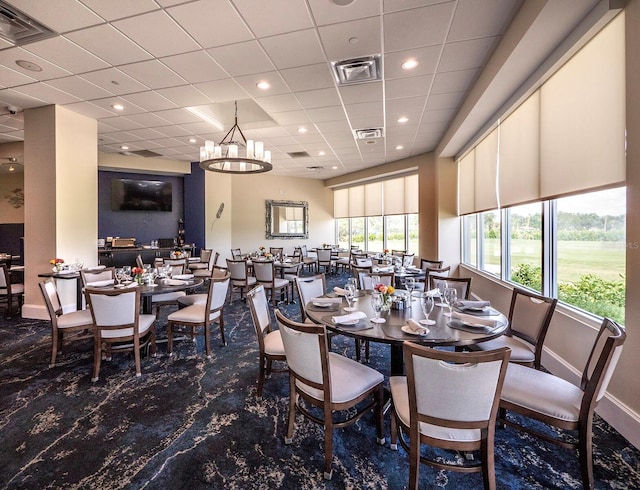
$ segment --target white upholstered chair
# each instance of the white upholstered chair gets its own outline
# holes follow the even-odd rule
[[[257,397],[262,397],[265,379],[273,372],[287,372],[286,367],[274,369],[273,364],[274,361],[282,363],[286,362],[286,358],[280,332],[281,331],[272,329],[272,325],[269,307],[264,287],[261,284],[247,293],[247,297],[258,342],[259,350],[259,374],[257,392]]]
[[[264,288],[270,292],[270,296],[274,306],[277,305],[278,300],[276,294],[277,292],[286,297],[287,304],[289,300],[289,280],[287,279],[276,276],[276,271],[274,262],[270,260],[268,261],[253,261],[254,274],[257,284],[264,286]]]
[[[331,479],[332,473],[333,439],[334,428],[340,428],[354,423],[371,410],[374,410],[378,444],[384,444],[383,423],[383,375],[376,370],[340,355],[329,351],[325,327],[321,325],[312,325],[295,322],[285,317],[280,311],[276,309],[276,318],[278,322],[289,368],[290,389],[288,422],[285,444],[293,442],[296,410],[312,421],[324,426],[324,479]],[[312,414],[306,404],[316,407],[322,411],[322,417]],[[335,420],[339,413],[341,419]]]
[[[210,335],[210,324],[218,323],[221,336],[222,344],[226,345],[224,326],[223,308],[230,282],[230,274],[226,273],[223,277],[212,277],[209,282],[206,303],[198,303],[179,309],[168,316],[167,329],[167,351],[171,355],[173,346],[173,337],[175,333],[186,334],[193,338],[197,335],[204,335],[206,357],[211,357]]]
[[[300,303],[300,313],[302,322],[309,323],[315,323],[306,315],[306,305],[314,298],[323,296],[326,292],[326,280],[324,274],[319,274],[312,277],[298,277],[295,281]]]
[[[62,350],[65,341],[80,340],[93,338],[93,332],[94,328],[92,316],[90,310],[81,310],[64,313],[57,290],[54,278],[49,278],[44,281],[39,283],[39,287],[45,302],[50,319],[52,340],[51,357],[49,367],[53,367],[56,362],[57,356]]]
[[[594,342],[586,363],[578,386],[550,373],[510,362],[507,371],[501,396],[499,418],[502,422],[565,448],[578,450],[580,469],[584,489],[594,489],[592,451],[592,426],[594,410],[604,395],[617,364],[626,338],[625,330],[612,320],[604,318]],[[577,441],[550,435],[549,431],[537,430],[531,423],[525,427],[517,420],[507,416],[507,412],[512,412],[564,431],[577,431]]]
[[[240,299],[244,299],[244,293],[247,292],[256,285],[257,281],[255,277],[249,275],[248,264],[246,259],[226,259],[228,272],[230,273],[229,302],[232,302],[234,288],[240,291]]]
[[[24,285],[25,284],[12,282],[9,268],[5,262],[0,265],[0,300],[6,300],[7,308],[6,316],[10,319],[12,315],[14,300],[17,304],[18,313],[23,305]]]
[[[155,338],[155,315],[145,314],[140,314],[140,289],[136,287],[115,290],[87,287],[85,292],[92,316],[94,327],[94,364],[92,382],[98,381],[102,356],[105,355],[106,359],[110,359],[113,351],[134,351],[136,376],[141,376],[140,350],[147,345],[149,346],[153,357],[156,351]]]
[[[501,390],[508,364],[509,350],[505,348],[494,351],[478,353],[443,351],[405,341],[403,348],[406,376],[394,376],[389,379],[393,404],[393,414],[391,420],[391,448],[396,450],[398,438],[409,454],[409,489],[417,489],[420,462],[439,469],[466,472],[482,472],[484,488],[495,489],[494,448],[495,428]],[[469,452],[480,450],[480,458],[472,461],[465,459],[461,463],[449,462],[440,458],[429,458],[421,453],[422,444],[449,450]]]

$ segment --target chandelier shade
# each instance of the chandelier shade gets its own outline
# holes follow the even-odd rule
[[[217,146],[212,140],[205,140],[205,146],[200,148],[200,166],[203,170],[233,174],[240,174],[263,173],[272,170],[271,157],[271,152],[265,149],[262,141],[247,140],[238,124],[237,113],[237,100],[235,106],[235,117],[234,124]],[[240,156],[240,149],[244,149],[245,156]],[[241,139],[237,140],[236,131]]]

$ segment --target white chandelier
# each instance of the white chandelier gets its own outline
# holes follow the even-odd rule
[[[268,172],[273,168],[271,162],[271,152],[264,149],[263,142],[246,139],[237,122],[237,100],[235,106],[235,119],[234,124],[221,141],[219,145],[215,145],[215,141],[205,140],[205,146],[200,148],[200,167],[209,171],[237,174],[259,173]],[[239,148],[246,148],[244,158],[239,155]],[[235,140],[236,129],[241,137],[241,141]]]

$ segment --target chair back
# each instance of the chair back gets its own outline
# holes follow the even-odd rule
[[[187,259],[163,259],[163,266],[171,266],[171,275],[184,274],[187,267]]]
[[[364,290],[372,290],[375,285],[373,283],[372,276],[377,276],[381,279],[379,283],[387,286],[391,286],[395,284],[395,275],[393,272],[375,273],[362,273],[361,271],[359,279],[360,288]]]
[[[299,247],[301,255],[304,258],[308,257],[308,250],[306,245],[303,245]]]
[[[81,270],[80,273],[81,278],[83,287],[90,287],[97,283],[104,283],[104,281],[115,281],[115,267],[110,267],[108,268],[92,270]]]
[[[330,249],[319,248],[318,250],[317,248],[317,260],[319,265],[329,265],[331,261],[332,250]]]
[[[455,288],[457,292],[457,296],[458,300],[464,300],[469,299],[471,282],[472,277],[450,277],[435,275],[431,275],[431,285],[430,289],[436,288],[440,289],[440,287],[445,288]]]
[[[329,379],[330,379],[328,356],[329,351],[326,336],[326,330],[324,326],[298,323],[287,318],[276,308],[275,313],[283,343],[290,374],[303,383],[313,388],[324,391],[324,400],[331,400]]]
[[[439,260],[434,260],[420,258],[420,269],[426,272],[429,269],[441,269],[443,266],[443,261]]]
[[[356,256],[355,259],[355,265],[358,267],[371,267],[373,266],[373,262],[371,258],[370,257],[362,256]]]
[[[298,293],[299,300],[302,320],[304,321],[307,317],[305,307],[313,298],[316,298],[324,295],[326,291],[326,282],[324,273],[311,277],[296,277],[295,279],[296,289]]]
[[[269,305],[264,287],[265,286],[259,285],[247,293],[247,297],[249,304],[253,322],[261,352],[264,352],[264,336],[271,331],[271,322]]]
[[[45,302],[51,321],[55,322],[58,316],[62,315],[63,311],[55,282],[52,277],[39,283],[39,287]]]
[[[428,289],[433,289],[432,282],[432,276],[436,276],[441,278],[444,277],[449,277],[450,269],[450,265],[445,267],[436,269],[429,269],[426,271],[425,282],[427,285]]]
[[[210,249],[201,249],[200,254],[200,262],[205,263],[209,263],[212,255],[213,255],[213,251]]]
[[[210,315],[219,311],[223,308],[230,282],[230,274],[228,272],[221,277],[211,277],[209,285],[207,300],[207,308],[209,311]]]
[[[445,351],[422,346],[411,342],[405,342],[403,346],[409,397],[411,427],[417,435],[419,422],[455,429],[478,429],[476,440],[480,439],[480,429],[493,430],[510,353],[508,348],[474,353]]]
[[[540,359],[542,346],[557,304],[557,300],[518,288],[514,288],[512,295],[509,317],[509,330],[511,334],[522,339],[537,348],[535,358]]]
[[[608,318],[604,318],[583,372],[581,382],[581,388],[585,393],[582,403],[581,412],[594,408],[604,395],[622,352],[623,345],[626,339],[626,331],[614,321]]]
[[[238,260],[242,259],[242,255],[241,250],[240,248],[232,248],[231,251],[232,259],[237,260]]]
[[[402,257],[405,253],[406,255],[406,250],[391,250],[391,255],[399,257]]]
[[[283,258],[283,252],[284,248],[282,247],[270,247],[270,253],[275,257],[279,258]]]
[[[86,293],[95,326],[102,337],[134,337],[138,335],[138,323],[140,307],[140,288],[136,287],[118,290],[107,290],[88,287]]]
[[[402,257],[402,266],[405,267],[412,267],[414,264],[414,254],[403,254]]]
[[[216,266],[219,257],[219,253],[217,252],[214,253],[212,252],[209,257],[208,261],[208,266],[207,268],[211,271],[213,271]]]
[[[248,268],[246,260],[226,259],[227,264],[227,268],[230,274],[231,281],[246,281],[248,276]]]
[[[275,275],[275,266],[273,261],[253,261],[254,276],[259,283],[267,284],[271,285],[274,281]]]
[[[10,283],[11,285],[10,278],[8,268],[6,264],[7,263],[3,263],[1,264],[0,265],[0,290],[9,290],[10,288]],[[0,291],[1,292],[7,292],[5,291]]]

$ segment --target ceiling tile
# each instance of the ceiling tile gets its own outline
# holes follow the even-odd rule
[[[112,110],[108,110],[90,102],[77,102],[79,103],[69,104],[65,108],[94,119],[99,119],[106,118],[110,117],[114,115]]]
[[[82,74],[80,77],[102,88],[117,95],[121,95],[131,93],[143,91],[149,88],[140,83],[121,71],[115,68],[108,69]]]
[[[260,42],[270,58],[278,69],[283,69],[323,62],[325,57],[316,32],[313,28],[301,31],[293,32],[267,38],[261,39]]]
[[[106,24],[68,33],[66,37],[75,43],[86,49],[112,65],[126,64],[153,58],[150,54],[136,44],[112,26]]]
[[[455,1],[431,6],[384,14],[384,42],[386,51],[398,51],[416,47],[437,45],[444,41],[449,23],[455,7]]]
[[[349,85],[339,87],[339,91],[344,104],[351,104],[367,102],[381,102],[383,99],[383,86],[382,82],[369,82],[369,83]]]
[[[387,101],[386,112],[389,115],[397,115],[399,116],[408,113],[422,112],[426,102],[426,96],[420,96],[416,97],[409,97],[391,100]]]
[[[381,19],[378,17],[371,17],[347,23],[341,23],[324,26],[319,28],[320,37],[327,56],[330,61],[338,61],[376,54],[381,54],[382,50],[381,35]]]
[[[131,64],[124,65],[117,67],[122,71],[148,87],[154,89],[184,85],[187,81],[158,60],[149,60]]]
[[[159,113],[141,113],[137,114],[129,114],[125,118],[142,127],[152,127],[156,128],[164,126],[169,123],[167,120],[157,115]]]
[[[279,73],[275,71],[271,72],[244,76],[235,78],[248,94],[254,97],[269,95],[274,95],[290,93],[290,89],[289,88]],[[257,83],[266,81],[271,87],[267,90],[262,90],[257,87]]]
[[[325,88],[321,89],[297,92],[295,95],[303,107],[307,109],[331,106],[340,104],[340,99],[337,90],[334,88]]]
[[[332,106],[328,107],[325,107],[307,110],[307,113],[311,119],[314,123],[319,123],[329,121],[345,121],[346,119],[344,109],[340,106]]]
[[[84,4],[103,18],[109,21],[111,21],[144,13],[158,9],[158,5],[152,0],[137,0],[133,2],[129,0],[110,0],[106,2],[102,0],[79,0]]]
[[[36,98],[43,98],[51,103],[61,105],[77,102],[81,100],[79,97],[74,96],[43,83],[44,84],[32,84],[20,86],[15,88],[16,91],[25,95]]]
[[[73,94],[82,99],[87,100],[109,97],[115,94],[104,89],[78,76],[72,76],[46,81],[47,84],[68,93]]]
[[[197,88],[215,102],[224,102],[245,99],[249,97],[247,93],[234,79],[227,79],[195,84],[196,89]]]
[[[313,23],[305,2],[293,2],[290,0],[270,0],[267,2],[257,2],[254,0],[234,0],[234,4],[249,27],[256,37],[261,38],[287,32],[295,31],[313,27]]]
[[[175,108],[178,106],[156,92],[142,92],[140,93],[130,94],[122,97],[126,104],[130,102],[142,108],[146,111],[155,111]]]
[[[311,122],[308,115],[305,111],[293,111],[289,112],[283,112],[272,115],[273,119],[281,126],[302,124],[306,124]]]
[[[273,113],[301,110],[304,108],[293,94],[281,94],[279,95],[261,97],[256,97],[256,101],[266,112]]]
[[[29,16],[35,19],[56,32],[61,33],[103,23],[104,20],[82,4],[74,0],[56,0],[55,2],[36,0],[11,0],[11,4]]]
[[[481,67],[484,64],[491,50],[499,38],[493,37],[445,44],[441,61],[438,69],[445,72],[462,70]]]
[[[414,48],[385,54],[384,59],[385,78],[393,79],[435,74],[442,48],[439,44],[438,46]],[[411,70],[404,70],[401,65],[405,60],[413,59],[419,62],[417,67]]]
[[[31,53],[20,47],[13,48],[0,51],[0,64],[5,66],[31,78],[38,80],[48,80],[59,77],[67,76],[71,73],[56,65],[47,61],[40,57]],[[31,71],[16,64],[17,60],[24,60],[35,64],[41,67],[42,71]]]
[[[122,32],[139,45],[156,57],[167,56],[198,49],[198,45],[165,11],[157,11],[114,22],[113,26]],[[145,26],[141,30],[141,25]]]
[[[103,119],[104,122],[113,128],[118,131],[127,131],[133,129],[139,129],[145,127],[142,124],[131,119],[131,117],[121,116],[116,116]]]
[[[105,68],[109,66],[107,63],[64,37],[60,36],[28,44],[23,49],[49,61],[73,73],[81,73]]]
[[[197,83],[228,78],[229,76],[205,51],[195,51],[188,53],[162,58],[161,61],[185,79],[191,83]]]
[[[431,93],[434,94],[452,92],[463,91],[467,89],[469,85],[476,77],[480,69],[468,69],[466,70],[462,70],[443,73],[439,73],[435,75]]]
[[[156,90],[156,92],[180,107],[185,107],[203,105],[213,102],[210,98],[194,87],[189,85],[185,85],[178,87],[174,87]]]
[[[281,70],[281,75],[289,86],[294,92],[334,87],[334,80],[331,74],[330,68],[328,63],[317,64]]]
[[[445,109],[458,108],[462,102],[467,92],[451,92],[444,94],[433,94],[429,96],[426,109],[429,110],[436,110]]]
[[[309,0],[309,4],[314,18],[316,22],[320,26],[333,23],[351,21],[381,14],[380,9],[380,2],[376,1],[354,2],[350,5],[344,6],[338,6],[326,0]]]
[[[486,0],[480,3],[475,0],[458,0],[456,8],[456,12],[448,36],[448,41],[468,40],[483,37],[488,37],[503,33],[505,23],[514,15],[514,9],[520,6],[519,2],[515,2],[512,0]]]
[[[228,0],[201,0],[166,9],[168,14],[172,16],[196,41],[202,48],[208,48],[245,41],[252,39],[251,32]]]
[[[8,87],[12,87],[30,83],[37,81],[37,80],[33,78],[8,68],[5,66],[0,65],[0,86]]]
[[[250,41],[208,49],[207,51],[218,64],[232,76],[239,76],[271,71],[275,70],[275,67],[261,46],[256,40]]]
[[[0,99],[6,104],[16,105],[21,108],[29,108],[38,107],[44,105],[43,100],[26,95],[16,91],[12,89],[2,89],[0,92]]]
[[[382,116],[384,109],[384,105],[380,99],[378,102],[371,102],[352,104],[345,104],[345,109],[349,118],[350,119],[354,118],[358,118],[370,116]]]

